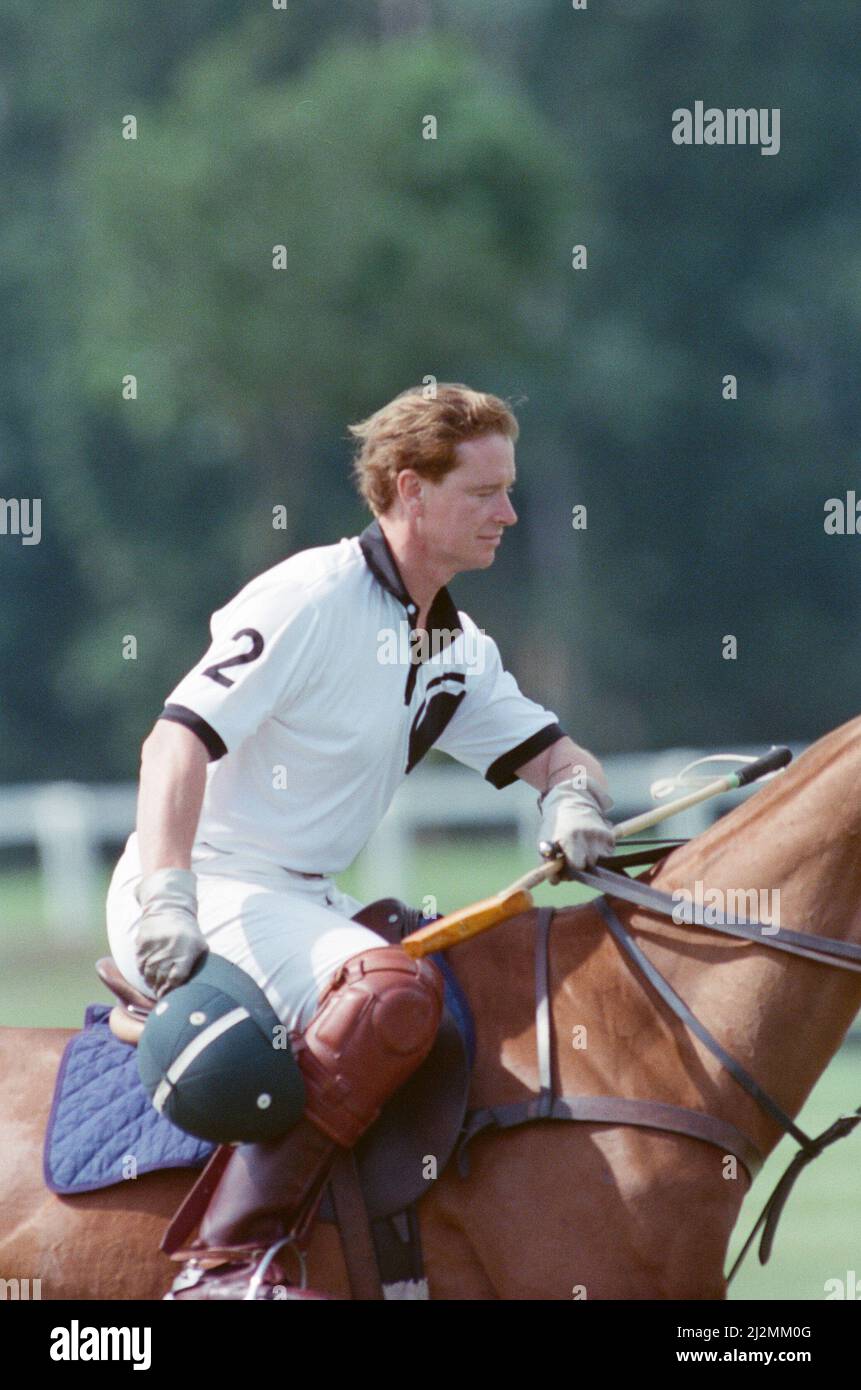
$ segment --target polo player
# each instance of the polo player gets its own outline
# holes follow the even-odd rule
[[[443,384],[432,394],[412,387],[349,430],[356,441],[355,481],[375,518],[360,535],[296,553],[256,577],[212,616],[210,648],[173,690],[143,746],[137,824],[114,871],[108,897],[108,934],[114,958],[129,982],[156,1000],[190,979],[208,950],[232,963],[253,979],[286,1029],[305,1084],[305,1110],[298,1122],[277,1141],[237,1144],[209,1200],[195,1246],[197,1279],[182,1297],[240,1297],[259,1251],[296,1229],[318,1199],[338,1154],[355,1143],[432,1048],[442,1010],[442,978],[432,960],[415,960],[354,917],[364,906],[334,882],[370,838],[403,780],[435,746],[503,789],[519,777],[539,791],[540,839],[554,844],[570,870],[591,866],[614,847],[605,777],[598,761],[564,733],[554,713],[525,696],[502,664],[497,645],[452,600],[446,585],[459,572],[491,567],[505,530],[518,520],[510,499],[519,426],[507,402],[459,384]]]

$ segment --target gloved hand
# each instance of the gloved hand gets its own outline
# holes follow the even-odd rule
[[[136,960],[143,976],[158,998],[188,979],[201,956],[207,953],[209,948],[197,920],[196,875],[191,871],[173,867],[157,870],[141,879],[134,891],[143,911],[136,942]]]
[[[550,843],[565,857],[567,870],[577,870],[592,867],[599,857],[611,855],[616,844],[612,824],[605,818],[613,805],[612,799],[593,778],[587,778],[585,787],[575,786],[575,779],[571,778],[556,784],[538,799],[538,807],[542,814],[540,841]],[[566,875],[564,869],[549,881],[559,883]]]

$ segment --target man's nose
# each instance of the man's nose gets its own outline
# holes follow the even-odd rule
[[[502,505],[495,513],[494,520],[502,525],[513,525],[518,519],[517,514],[511,502],[510,497],[506,494]]]

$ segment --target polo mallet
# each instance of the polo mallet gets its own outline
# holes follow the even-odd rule
[[[552,846],[542,841],[540,848],[549,855],[543,864],[531,870],[495,895],[462,908],[404,937],[401,943],[411,957],[418,958],[465,940],[533,907],[534,903],[530,889],[555,876],[565,865],[564,856],[552,856]],[[791,749],[776,746],[766,754],[736,771],[710,781],[700,788],[664,805],[621,822],[613,828],[616,841],[656,825],[689,808],[715,796],[750,784],[786,766],[792,759]]]

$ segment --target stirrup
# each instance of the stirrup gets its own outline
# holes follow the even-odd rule
[[[258,1246],[254,1253],[260,1257],[255,1261],[243,1261],[235,1258],[217,1261],[214,1265],[200,1263],[200,1258],[192,1257],[175,1278],[168,1293],[163,1296],[163,1301],[173,1301],[178,1294],[199,1284],[209,1275],[217,1278],[220,1271],[226,1274],[228,1270],[244,1270],[248,1276],[247,1290],[242,1296],[242,1301],[259,1301],[258,1292],[275,1258],[285,1245],[293,1250],[299,1265],[299,1284],[287,1283],[285,1289],[295,1290],[299,1295],[308,1292],[307,1277],[307,1267],[304,1253],[292,1234],[279,1239],[262,1252]],[[206,1252],[210,1259],[221,1253],[237,1255],[237,1250],[221,1252],[212,1250]]]
[[[194,1259],[190,1259],[175,1277],[168,1292],[163,1296],[162,1301],[170,1301],[174,1299],[175,1294],[187,1288],[194,1287],[203,1277],[207,1270]]]
[[[177,1262],[198,1264],[203,1268],[225,1263],[239,1264],[252,1262],[266,1253],[267,1248],[265,1244],[259,1242],[240,1246],[213,1246],[209,1247],[195,1246],[181,1247],[172,1252],[169,1258]]]
[[[289,1246],[296,1256],[299,1264],[300,1282],[289,1286],[304,1292],[307,1288],[307,1266],[304,1252],[291,1234],[282,1238],[271,1245],[259,1262],[250,1279],[248,1291],[244,1296],[243,1301],[257,1301],[257,1292],[262,1283],[264,1277],[276,1255],[285,1246]]]

